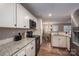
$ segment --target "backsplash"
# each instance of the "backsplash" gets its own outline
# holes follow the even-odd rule
[[[21,29],[17,29],[5,28],[0,28],[0,40],[2,40],[8,38],[13,37],[19,33],[19,32],[22,33],[28,31],[26,30]]]

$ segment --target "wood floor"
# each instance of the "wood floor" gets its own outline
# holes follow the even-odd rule
[[[69,54],[67,50],[68,49],[59,48],[55,48],[51,47],[51,43],[49,42],[45,42],[41,45],[40,50],[38,54],[38,56],[68,56]]]

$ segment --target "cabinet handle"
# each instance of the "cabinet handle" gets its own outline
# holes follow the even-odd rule
[[[23,56],[28,56],[26,54]]]
[[[25,25],[24,27],[26,27]]]
[[[16,26],[16,25],[17,24],[13,25]]]

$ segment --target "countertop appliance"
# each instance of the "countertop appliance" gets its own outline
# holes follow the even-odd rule
[[[33,37],[33,32],[31,31],[27,31],[27,35],[25,36],[29,37]]]
[[[17,34],[19,35],[15,35],[14,40],[14,41],[18,41],[22,39],[22,37],[20,33]]]

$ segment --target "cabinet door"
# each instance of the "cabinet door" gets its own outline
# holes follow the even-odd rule
[[[24,28],[25,24],[24,26],[25,14],[25,9],[21,4],[17,4],[17,27],[20,28]]]
[[[33,41],[26,46],[26,55],[29,56],[35,56],[35,40]]]
[[[59,47],[64,47],[65,49],[67,44],[66,43],[66,39],[67,41],[66,37],[64,37],[60,36],[59,41]]]
[[[31,46],[33,45],[29,44],[26,46],[26,48],[25,52],[27,56],[31,56]]]
[[[28,16],[27,16],[24,21],[25,28],[30,28],[29,21],[29,20]]]
[[[22,49],[13,55],[14,56],[25,56],[26,55],[25,52],[25,48]]]
[[[35,56],[35,40],[33,40],[31,44],[32,44],[31,51],[31,56]]]
[[[57,47],[59,47],[59,36],[52,36],[52,46]]]
[[[16,4],[12,3],[1,3],[0,6],[0,27],[16,27]]]
[[[31,48],[31,56],[35,56],[35,47],[33,45]]]
[[[25,56],[25,48],[24,48],[18,52],[17,55],[18,56]]]
[[[70,52],[70,39],[71,38],[67,37],[67,48]]]

